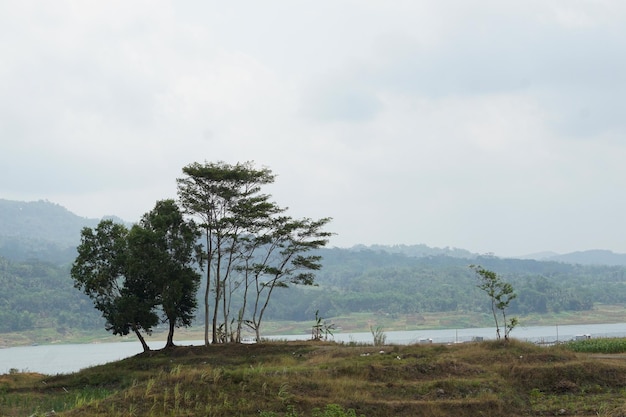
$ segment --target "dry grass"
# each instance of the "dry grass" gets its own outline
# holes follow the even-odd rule
[[[506,344],[491,342],[456,345],[424,345],[375,347],[306,342],[279,342],[254,345],[233,345],[202,347],[182,347],[139,355],[116,363],[90,368],[71,375],[47,376],[20,373],[0,377],[0,416],[43,415],[52,408],[61,416],[288,416],[312,416],[313,410],[336,404],[366,417],[419,416],[456,416],[597,415],[609,417],[621,415],[626,408],[626,361],[597,359],[558,348],[543,348],[513,340]]]

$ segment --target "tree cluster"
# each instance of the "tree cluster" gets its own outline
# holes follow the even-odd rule
[[[293,284],[314,285],[314,272],[321,267],[321,256],[311,252],[326,245],[330,234],[323,229],[331,219],[295,219],[285,214],[286,210],[270,200],[270,196],[262,192],[262,187],[273,182],[275,177],[268,168],[257,169],[250,162],[233,165],[218,162],[205,164],[193,163],[183,168],[184,177],[177,179],[179,200],[186,213],[195,219],[204,235],[204,268],[206,275],[204,294],[205,343],[240,342],[245,325],[255,333],[256,338],[260,340],[260,328],[274,291],[279,288],[286,288]],[[209,326],[212,334],[209,339]]]
[[[326,245],[329,234],[322,229],[331,219],[295,219],[285,214],[286,210],[270,200],[270,196],[261,192],[263,186],[274,182],[274,176],[268,168],[256,169],[251,162],[234,164],[219,163],[193,163],[183,168],[184,177],[177,179],[179,202],[168,200],[159,201],[151,212],[129,230],[124,225],[108,220],[101,221],[95,229],[87,228],[82,229],[78,255],[70,271],[76,286],[89,296],[105,319],[107,330],[123,336],[133,331],[148,351],[142,332],[149,333],[161,321],[169,324],[167,346],[172,346],[175,327],[190,326],[197,306],[197,293],[201,279],[200,271],[206,272],[204,300],[205,343],[241,342],[244,328],[251,329],[259,340],[261,324],[275,289],[288,287],[292,284],[314,285],[314,272],[320,268],[321,256],[309,253]]]

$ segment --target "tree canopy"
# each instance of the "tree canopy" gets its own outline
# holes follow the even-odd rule
[[[107,220],[102,220],[94,230],[87,227],[82,230],[78,254],[71,271],[76,287],[89,296],[106,321],[106,329],[114,334],[125,335],[132,331],[136,334],[145,350],[150,350],[141,332],[150,334],[161,318],[169,324],[167,346],[173,345],[173,335],[175,326],[190,326],[196,306],[195,296],[200,277],[193,267],[195,261],[197,232],[193,223],[185,221],[173,200],[158,201],[153,211],[144,215],[140,223],[133,226],[130,231],[123,225]]]

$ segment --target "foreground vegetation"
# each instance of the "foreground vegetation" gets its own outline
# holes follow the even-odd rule
[[[279,342],[250,345],[226,345],[179,347],[145,353],[117,362],[91,368],[73,374],[52,376],[15,372],[0,377],[0,416],[44,416],[52,410],[59,416],[301,416],[341,417],[346,416],[520,416],[531,415],[620,416],[626,414],[626,365],[620,355],[577,353],[564,346],[546,348],[513,340],[507,343],[493,341],[480,343],[445,345],[380,346],[315,342]]]

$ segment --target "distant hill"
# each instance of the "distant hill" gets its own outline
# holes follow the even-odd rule
[[[620,254],[607,250],[595,250],[578,251],[566,254],[549,256],[542,259],[543,260],[554,261],[574,264],[589,265],[601,265],[622,266],[626,266],[626,254]]]
[[[58,264],[71,262],[76,256],[75,249],[80,241],[80,232],[83,227],[96,227],[101,219],[80,217],[58,204],[43,200],[28,202],[0,199],[0,257],[20,261],[34,259],[53,262]],[[347,250],[354,251],[366,250],[418,258],[438,256],[467,259],[474,259],[478,257],[493,256],[492,254],[476,254],[464,249],[447,247],[442,248],[430,247],[424,244],[406,245],[356,245]],[[595,249],[562,254],[551,252],[540,252],[518,258],[586,265],[626,266],[626,254],[618,254],[608,250]],[[115,221],[129,225],[129,223],[115,216],[107,216]]]
[[[364,245],[356,245],[349,249],[352,250],[365,250],[380,251],[395,254],[401,254],[410,257],[447,256],[455,258],[462,258],[473,259],[480,255],[463,249],[446,247],[442,248],[430,247],[424,244],[408,245],[402,245],[372,245],[368,246]]]
[[[63,263],[70,262],[75,256],[75,249],[80,241],[80,233],[83,227],[95,227],[101,219],[91,219],[78,216],[60,205],[44,200],[32,202],[13,201],[0,198],[0,256],[18,261],[30,259],[37,259],[57,263]],[[123,220],[113,217],[116,221],[123,222]]]
[[[277,289],[267,313],[268,320],[311,320],[318,310],[322,317],[336,317],[358,312],[375,313],[381,317],[408,314],[414,315],[414,325],[420,324],[419,315],[426,312],[462,311],[488,313],[490,306],[476,285],[476,277],[469,264],[480,265],[505,277],[514,287],[518,295],[511,307],[511,314],[574,312],[588,311],[596,303],[616,305],[626,303],[626,256],[598,250],[561,255],[543,254],[549,258],[543,260],[503,258],[488,254],[479,255],[458,248],[432,248],[422,244],[412,245],[358,245],[351,248],[325,248],[318,250],[323,266],[316,274],[316,287],[294,286]],[[38,328],[65,329],[102,327],[102,322],[86,296],[74,288],[69,266],[75,258],[82,227],[96,227],[100,219],[90,219],[77,216],[61,206],[47,201],[27,202],[0,200],[0,320],[0,332],[33,330]],[[467,326],[480,326],[479,322],[466,322]],[[233,305],[233,312],[240,306]]]

